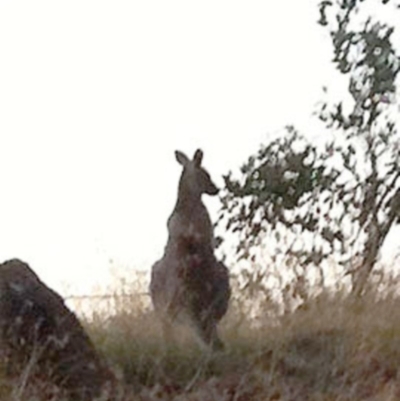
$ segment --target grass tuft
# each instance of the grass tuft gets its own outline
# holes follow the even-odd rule
[[[201,347],[189,328],[182,326],[176,328],[174,339],[169,342],[164,342],[158,320],[147,304],[136,302],[135,297],[125,298],[117,309],[115,300],[112,314],[102,312],[83,322],[96,346],[116,372],[121,388],[121,400],[202,400],[224,400],[241,401],[254,400],[367,401],[400,400],[399,366],[400,358],[400,299],[394,296],[383,297],[381,293],[370,293],[361,301],[355,301],[344,293],[323,293],[292,312],[279,316],[271,313],[275,306],[265,304],[265,318],[252,319],[248,310],[243,310],[241,299],[233,300],[229,313],[221,323],[220,332],[227,348],[222,352],[212,353]],[[0,400],[37,400],[38,387],[42,395],[46,392],[42,387],[27,386],[22,395],[15,391],[19,378],[6,379],[1,373]],[[49,398],[39,398],[57,401],[63,400],[62,395],[53,393]]]

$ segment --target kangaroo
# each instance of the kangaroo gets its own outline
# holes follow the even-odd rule
[[[168,239],[162,259],[153,264],[150,287],[150,292],[154,308],[160,316],[166,329],[174,320],[188,320],[194,327],[201,340],[213,349],[220,349],[224,346],[217,333],[217,324],[225,314],[227,310],[231,293],[227,268],[215,258],[213,228],[210,216],[201,198],[203,194],[214,195],[218,194],[218,189],[211,179],[209,173],[201,166],[203,153],[199,148],[191,161],[183,152],[175,151],[176,160],[183,166],[183,171],[179,181],[177,202],[167,224],[168,230]]]

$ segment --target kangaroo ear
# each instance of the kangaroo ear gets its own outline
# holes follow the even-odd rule
[[[196,166],[199,167],[201,164],[203,156],[203,153],[201,149],[197,149],[194,155],[193,159]]]
[[[183,166],[186,166],[189,162],[190,161],[189,159],[183,152],[179,151],[175,151],[175,155],[177,162]]]

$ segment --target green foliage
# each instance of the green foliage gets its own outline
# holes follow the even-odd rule
[[[372,126],[385,109],[382,105],[387,102],[396,91],[396,81],[400,68],[400,61],[391,41],[394,28],[368,17],[365,21],[359,22],[360,28],[353,22],[359,12],[360,6],[357,1],[346,1],[338,2],[335,22],[328,23],[325,8],[333,3],[324,1],[320,4],[321,14],[324,16],[320,24],[329,27],[334,51],[333,61],[340,73],[348,75],[349,83],[348,89],[354,101],[352,111],[346,116],[343,111],[343,104],[339,103],[334,110],[326,120],[340,128],[350,131],[350,135],[365,134],[369,132]]]
[[[225,178],[225,190],[221,197],[222,205],[219,222],[238,239],[236,250],[239,258],[254,257],[263,241],[273,242],[268,236],[273,230],[274,240],[279,243],[278,252],[296,260],[305,269],[310,266],[319,267],[324,260],[335,257],[351,275],[354,292],[360,295],[378,258],[379,252],[392,226],[400,221],[400,138],[396,117],[397,82],[400,69],[400,58],[392,42],[394,28],[363,13],[362,1],[321,1],[320,6],[320,24],[329,30],[333,47],[333,62],[339,72],[347,77],[350,102],[342,101],[336,104],[323,101],[318,116],[335,135],[333,141],[325,140],[323,145],[317,146],[293,127],[287,127],[283,136],[262,147],[257,154],[251,156],[241,169],[239,178],[230,173]],[[304,239],[300,247],[298,239],[301,235]],[[393,6],[389,1],[380,7]]]
[[[236,179],[230,174],[224,178],[226,189],[221,198],[222,203],[221,220],[226,222],[226,230],[245,233],[242,240],[237,247],[237,251],[240,257],[245,257],[252,246],[254,238],[261,238],[271,226],[273,229],[285,227],[290,230],[294,230],[298,228],[312,232],[316,230],[319,223],[318,216],[308,213],[295,213],[299,208],[306,207],[311,203],[316,202],[316,194],[330,190],[340,174],[335,168],[330,169],[323,163],[326,159],[321,155],[316,146],[311,144],[292,127],[287,127],[286,136],[278,138],[266,146],[261,148],[256,156],[251,156],[246,164],[241,168],[242,178]],[[331,202],[327,196],[324,202]],[[320,214],[322,209],[315,211]],[[334,235],[341,237],[340,233]]]

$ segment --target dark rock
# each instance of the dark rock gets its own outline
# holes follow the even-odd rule
[[[28,373],[31,378],[37,377],[44,378],[64,390],[75,400],[90,400],[98,396],[104,391],[113,387],[115,380],[114,376],[99,356],[76,316],[66,307],[63,300],[59,295],[44,284],[28,265],[19,260],[14,259],[0,265],[0,350],[6,365],[8,373],[12,375]]]

